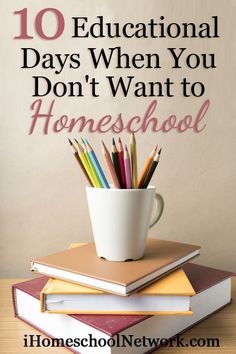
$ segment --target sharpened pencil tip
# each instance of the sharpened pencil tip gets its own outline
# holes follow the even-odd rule
[[[158,155],[160,155],[162,150],[162,148],[160,148],[159,152],[158,150]]]
[[[130,138],[130,144],[136,144],[136,141],[134,131],[132,130]]]
[[[112,140],[112,144],[115,145],[115,140],[113,136]]]
[[[102,146],[103,152],[104,154],[108,151],[107,150],[106,146],[103,140],[102,141]]]
[[[120,136],[118,140],[120,144],[122,143],[120,138]]]
[[[72,141],[68,138],[68,140],[71,146],[73,145]]]
[[[83,152],[83,150],[82,146],[77,139],[74,139],[77,145],[77,150],[78,148],[80,152]]]
[[[152,151],[150,155],[150,156],[155,155],[156,155],[158,147],[158,145],[156,145]]]

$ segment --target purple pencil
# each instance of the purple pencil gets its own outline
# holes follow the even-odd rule
[[[126,145],[125,144],[124,159],[125,176],[126,182],[126,187],[127,189],[131,189],[132,187],[132,182],[131,169],[129,153]]]

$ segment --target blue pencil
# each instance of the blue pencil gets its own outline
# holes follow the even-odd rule
[[[97,174],[101,183],[104,188],[110,188],[110,187],[105,176],[101,167],[93,150],[91,146],[87,140],[88,139],[84,139],[86,145],[87,151],[90,157],[95,169],[96,169]]]

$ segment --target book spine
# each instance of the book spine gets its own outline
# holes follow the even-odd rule
[[[32,327],[34,328],[46,336],[51,339],[52,339],[56,338],[52,336],[41,328],[36,325],[37,324],[30,322],[32,321],[27,320],[18,314],[18,307],[16,293],[16,289],[17,289],[13,284],[12,289],[12,297],[14,312],[14,316],[21,320],[22,321],[28,324]],[[70,347],[65,347],[69,350],[74,353],[79,354],[79,351]]]
[[[12,286],[12,299],[14,312],[14,316],[17,317],[18,315],[17,301],[16,296],[16,290],[15,286]]]

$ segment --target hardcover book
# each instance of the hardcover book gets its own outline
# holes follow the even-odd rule
[[[185,315],[192,314],[190,307],[190,297],[195,294],[194,290],[185,273],[182,269],[174,271],[152,284],[139,291],[139,292],[128,297],[123,297],[118,295],[110,294],[94,289],[52,278],[48,280],[41,293],[41,310],[50,313],[74,313],[115,314],[163,314],[167,315],[174,314]]]
[[[79,247],[70,249],[35,260],[31,264],[31,270],[51,277],[69,281],[121,295],[126,295],[138,290],[173,270],[180,267],[185,263],[199,254],[199,246],[170,241],[148,238],[145,254],[143,258],[139,260],[127,262],[110,262],[104,259],[97,257],[94,243],[89,244]]]
[[[49,337],[66,339],[71,337],[74,344],[72,347],[68,348],[76,353],[87,354],[108,353],[113,354],[122,353],[141,354],[154,349],[159,344],[151,339],[156,338],[170,338],[174,336],[178,333],[182,332],[229,303],[231,299],[231,277],[235,274],[199,265],[188,263],[183,266],[183,268],[197,294],[191,298],[192,316],[156,316],[134,315],[79,315],[49,314],[40,312],[40,293],[48,280],[46,276],[13,285],[13,298],[15,310],[15,315],[32,326],[38,329]],[[125,338],[150,338],[146,347],[128,346],[121,347],[105,345],[105,347],[83,347],[77,344],[81,338],[92,338],[96,338],[97,342],[101,337],[106,343],[111,337],[116,341]]]

